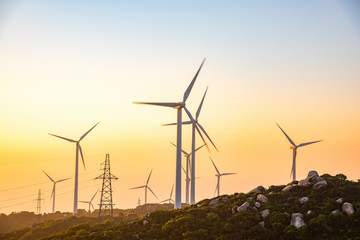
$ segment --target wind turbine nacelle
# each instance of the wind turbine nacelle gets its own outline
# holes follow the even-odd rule
[[[185,103],[183,102],[179,102],[179,105],[172,108],[176,109],[183,108],[185,107]]]
[[[289,149],[295,149],[297,147],[293,145],[289,147],[291,148]]]

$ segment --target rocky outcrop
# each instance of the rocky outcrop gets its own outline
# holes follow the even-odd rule
[[[309,197],[303,197],[299,199],[300,204],[302,204],[306,203],[309,199]]]
[[[209,206],[214,207],[216,207],[219,201],[218,197],[217,199],[214,199],[209,202]]]
[[[292,185],[289,185],[287,186],[282,189],[282,192],[286,192],[290,191],[293,187]]]
[[[293,213],[291,216],[291,223],[289,224],[296,226],[294,227],[299,228],[305,225],[305,221],[303,219],[303,215],[300,213]]]
[[[261,210],[260,214],[263,219],[264,219],[268,216],[270,215],[270,210],[268,209],[266,209],[262,211]]]
[[[267,197],[266,196],[262,194],[258,194],[256,199],[258,199],[256,200],[262,203],[267,203],[269,201]]]
[[[250,203],[248,202],[243,203],[241,206],[240,205],[237,209],[238,212],[246,210],[250,207]]]
[[[354,213],[354,209],[352,204],[348,202],[344,202],[346,203],[343,203],[342,207],[342,211],[344,212],[348,215],[350,215]]]
[[[247,194],[256,193],[258,193],[265,192],[265,188],[264,187],[260,185],[260,186],[257,187],[248,192]]]
[[[320,177],[316,171],[311,171],[307,174],[309,175],[304,179],[299,181],[298,185],[301,186],[311,186],[319,182],[324,180],[324,179]]]
[[[325,180],[321,180],[323,181],[320,181],[315,184],[314,184],[312,188],[315,190],[321,190],[327,188],[327,182]]]

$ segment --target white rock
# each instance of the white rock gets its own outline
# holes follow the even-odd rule
[[[313,212],[310,210],[309,210],[305,213],[308,215],[309,215]]]
[[[315,190],[319,190],[324,189],[327,187],[327,183],[326,180],[321,180],[323,181],[320,181],[313,185],[313,189]]]
[[[348,202],[344,202],[346,203],[343,203],[342,207],[342,211],[348,214],[349,215],[353,214],[354,213],[354,209],[352,204]]]
[[[307,177],[309,178],[312,177],[319,177],[318,173],[316,172],[318,171],[313,171],[315,170],[309,172]]]
[[[248,202],[243,203],[241,206],[240,205],[237,209],[238,212],[243,211],[250,207],[250,203]]]
[[[338,198],[336,201],[336,203],[341,204],[343,203],[343,199],[342,198]]]
[[[267,203],[269,201],[267,197],[266,196],[262,194],[258,194],[257,197],[257,201],[264,203]]]
[[[306,203],[309,199],[308,197],[303,197],[299,199],[300,204],[302,204]]]
[[[259,226],[264,227],[265,225],[264,221],[260,222],[259,221]]]
[[[289,185],[285,187],[282,189],[282,192],[287,192],[293,188],[293,186],[291,185]]]
[[[336,210],[332,211],[331,213],[335,215],[336,214],[340,212],[337,208]]]
[[[293,225],[297,228],[299,228],[305,225],[305,223],[303,219],[303,215],[300,213],[293,213],[291,216],[291,225]]]
[[[237,210],[238,206],[236,205],[232,207],[232,214],[238,213],[237,212]]]
[[[146,219],[143,220],[143,225],[146,225],[150,222]]]
[[[254,193],[256,193],[265,192],[265,188],[264,187],[260,185],[260,186],[257,187],[248,192],[247,194]]]
[[[260,208],[261,207],[261,203],[256,201],[254,205],[256,206],[254,207]]]
[[[263,219],[264,219],[268,216],[270,215],[270,210],[268,209],[266,209],[262,211],[261,210],[260,214]]]
[[[219,200],[220,199],[214,199],[209,202],[209,206],[214,207],[218,204]]]

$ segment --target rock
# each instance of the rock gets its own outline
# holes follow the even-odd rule
[[[315,171],[311,171],[307,174],[309,175],[304,179],[299,181],[298,185],[301,186],[310,186],[324,180],[323,178],[319,177],[318,173]]]
[[[344,202],[346,203],[343,203],[342,207],[342,211],[346,213],[348,214],[346,215],[350,215],[354,213],[354,209],[352,204],[348,202]]]
[[[336,214],[340,212],[337,208],[336,210],[332,211],[331,213],[335,215]]]
[[[253,200],[255,198],[253,197],[248,197],[248,200]]]
[[[265,225],[264,221],[260,222],[259,221],[259,225],[260,227],[264,227]]]
[[[318,171],[313,171],[315,170],[311,171],[308,173],[308,174],[307,178],[314,177],[319,177],[318,173],[316,172]]]
[[[260,186],[257,187],[248,192],[247,194],[256,193],[258,193],[265,192],[265,188],[264,187],[260,185]]]
[[[343,203],[343,199],[342,198],[338,198],[336,201],[336,203],[341,204]]]
[[[243,211],[250,207],[250,203],[248,202],[243,203],[241,206],[240,205],[237,209],[238,212]]]
[[[236,205],[232,207],[232,214],[238,213],[237,212],[237,210],[238,206]]]
[[[197,207],[201,207],[201,204],[197,204]]]
[[[302,204],[306,203],[309,199],[308,197],[303,197],[299,199],[300,204]]]
[[[321,180],[323,181],[320,181],[313,185],[313,189],[315,190],[319,190],[327,188],[327,184],[326,180]]]
[[[258,212],[258,209],[256,207],[252,207],[252,209],[254,212]]]
[[[224,197],[223,196],[222,201],[226,203],[228,201],[228,197]]]
[[[218,198],[216,199],[214,199],[209,202],[209,206],[214,207],[216,207],[217,203],[218,205],[219,199]]]
[[[146,219],[143,220],[143,225],[146,225],[150,222]]]
[[[313,212],[310,210],[309,210],[305,213],[308,215],[309,215]]]
[[[305,225],[305,223],[303,219],[303,215],[300,213],[293,213],[291,216],[291,223],[289,224],[293,225],[297,228],[299,228]]]
[[[282,192],[286,192],[290,191],[293,187],[292,185],[289,185],[287,186],[282,189]]]
[[[151,211],[147,213],[146,216],[148,219],[150,217],[151,213]]]
[[[267,203],[269,201],[267,197],[266,196],[262,194],[258,194],[257,197],[257,201],[264,203]]]
[[[263,219],[264,219],[268,216],[270,215],[270,210],[268,209],[266,209],[262,211],[261,210],[260,214]]]
[[[261,207],[261,203],[256,201],[254,205],[256,206],[254,207],[260,208]]]

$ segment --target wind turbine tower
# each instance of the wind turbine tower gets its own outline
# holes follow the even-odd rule
[[[70,178],[63,179],[56,181],[51,178],[45,171],[43,171],[46,176],[53,182],[53,189],[51,194],[50,199],[53,198],[53,204],[52,213],[56,212],[55,211],[55,193],[56,183],[57,183],[70,179]]]

